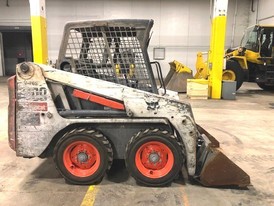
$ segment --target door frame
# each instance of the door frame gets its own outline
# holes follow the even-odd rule
[[[0,24],[0,76],[5,76],[5,62],[4,53],[3,40],[2,33],[5,32],[31,32],[31,26],[1,26]]]

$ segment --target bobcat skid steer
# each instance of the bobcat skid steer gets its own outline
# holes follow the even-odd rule
[[[159,95],[153,85],[155,80],[152,74],[147,52],[148,42],[144,33],[148,33],[152,24],[152,20],[127,20],[127,27],[122,27],[126,21],[113,21],[85,22],[84,26],[89,33],[88,44],[82,42],[76,50],[81,54],[81,50],[92,54],[79,56],[69,56],[70,62],[62,69],[55,69],[49,66],[26,62],[17,65],[16,74],[8,80],[9,94],[9,143],[11,148],[16,151],[16,155],[27,158],[38,157],[43,158],[53,156],[56,167],[67,181],[74,184],[94,184],[100,182],[106,173],[111,167],[113,159],[125,159],[127,169],[137,182],[149,186],[162,186],[170,184],[185,167],[188,175],[198,181],[205,186],[232,186],[245,187],[250,184],[250,178],[246,173],[223,154],[219,146],[219,142],[198,125],[195,122],[190,105],[170,97]],[[121,54],[125,47],[134,47],[129,54]],[[95,51],[106,52],[105,55],[94,55]],[[119,44],[127,41],[134,39],[134,43]],[[106,49],[98,49],[99,41]],[[114,32],[122,28],[128,32]],[[74,31],[82,31],[78,27]],[[106,34],[107,29],[112,32]],[[130,63],[124,62],[131,59]],[[129,32],[130,29],[137,32]]]

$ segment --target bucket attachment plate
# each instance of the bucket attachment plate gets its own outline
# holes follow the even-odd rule
[[[232,186],[245,187],[250,185],[250,179],[249,175],[245,172],[238,166],[234,163],[223,153],[219,147],[219,142],[212,136],[208,133],[201,127],[197,125],[200,133],[202,134],[201,137],[202,145],[198,148],[197,157],[197,164],[195,180],[196,178],[202,185],[207,186]]]

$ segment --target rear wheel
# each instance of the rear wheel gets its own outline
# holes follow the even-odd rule
[[[274,91],[274,85],[267,85],[264,83],[258,83],[257,81],[257,85],[261,88],[266,91]]]
[[[177,177],[179,172],[182,168],[182,165],[184,161],[184,156],[182,147],[179,144],[174,136],[168,132],[158,129],[146,129],[133,136],[129,142],[126,149],[126,165],[129,171],[136,181],[142,184],[149,186],[164,186],[169,184]]]
[[[63,177],[69,182],[73,184],[94,184],[100,182],[104,176],[106,171],[111,167],[113,156],[112,148],[107,138],[97,131],[86,128],[77,128],[65,134],[58,142],[55,147],[54,152],[54,160],[57,168]]]
[[[226,70],[223,71],[222,79],[225,80],[237,81],[236,82],[236,90],[238,90],[241,86],[244,80],[244,72],[242,68],[241,67],[238,62],[231,60],[227,60],[226,65]]]

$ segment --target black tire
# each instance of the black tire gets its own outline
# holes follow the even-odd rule
[[[166,186],[170,184],[178,175],[182,168],[182,166],[185,160],[184,155],[183,148],[173,135],[166,131],[158,129],[146,129],[138,133],[131,138],[126,148],[126,156],[125,158],[126,166],[130,173],[135,179],[137,182],[147,186]],[[148,158],[153,154],[159,154],[157,162],[153,162]],[[162,162],[165,162],[167,159],[166,164],[163,163],[162,167],[156,169],[147,167],[146,163],[147,162],[151,167],[156,167],[161,166]],[[144,152],[146,148],[150,148],[152,152],[148,154]],[[159,149],[154,150],[158,144]],[[145,157],[147,157],[144,162],[142,162]],[[149,146],[152,145],[153,147]]]
[[[274,91],[274,85],[267,85],[264,83],[258,83],[257,81],[257,85],[261,88],[266,91]]]
[[[77,128],[66,133],[57,143],[54,149],[54,153],[53,158],[57,169],[64,178],[68,182],[72,184],[78,184],[82,185],[89,184],[95,184],[100,182],[104,176],[107,170],[109,170],[111,166],[113,158],[113,151],[111,145],[107,139],[107,138],[97,131],[86,128]]]
[[[236,78],[235,77],[236,85],[236,90],[238,90],[240,88],[244,81],[244,72],[240,65],[237,61],[229,60],[227,60],[226,65],[226,70],[228,70],[234,73]]]

